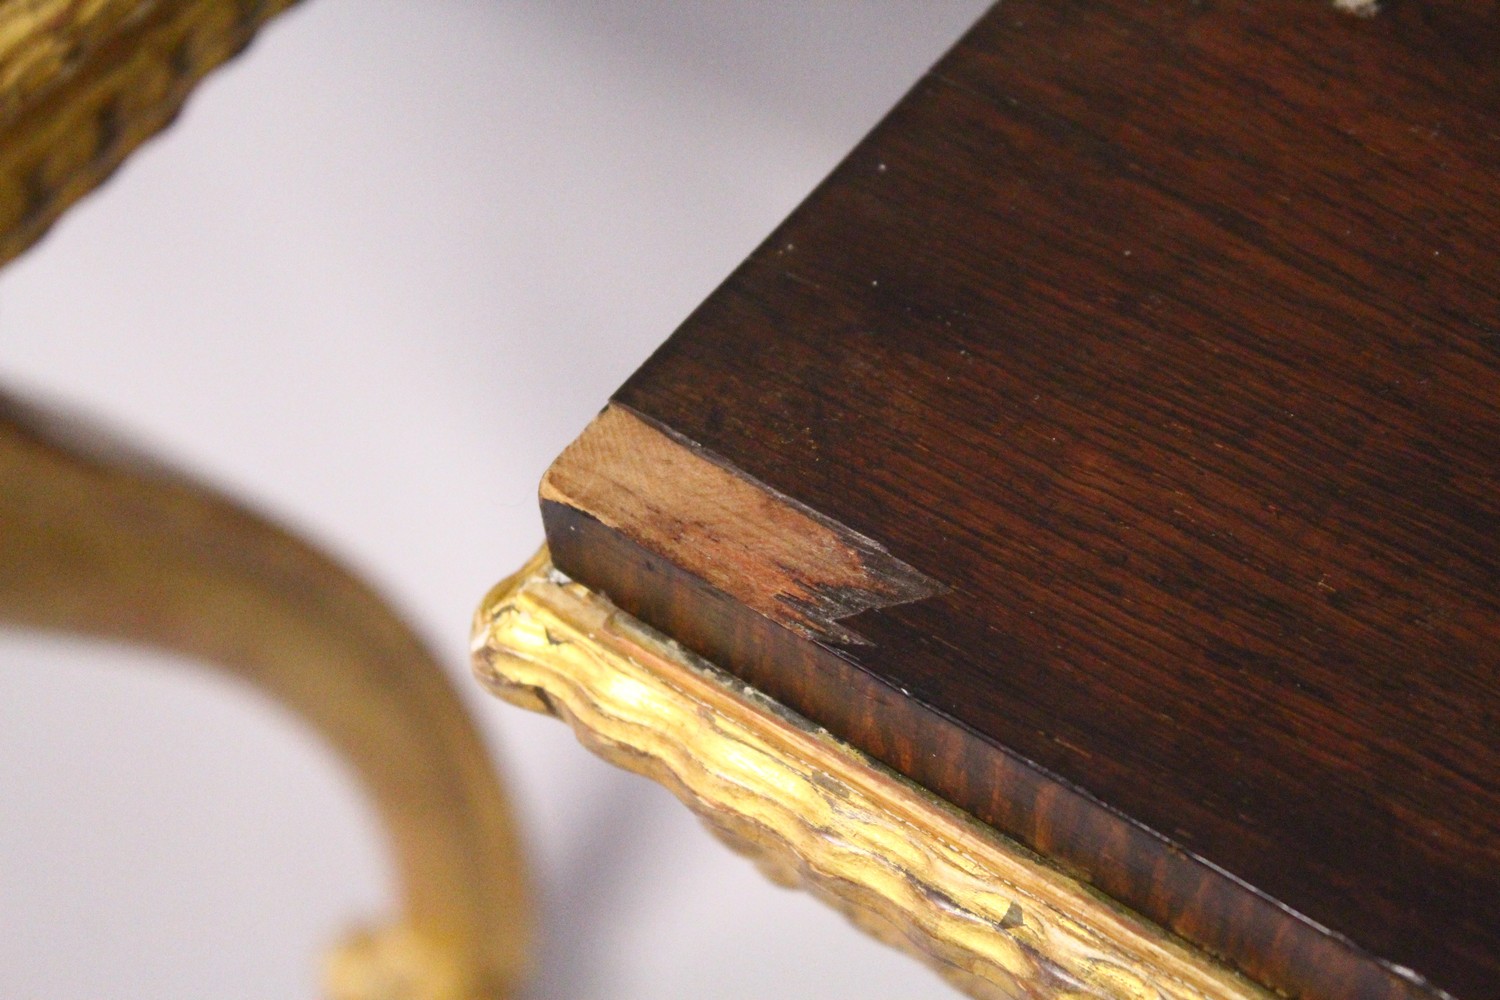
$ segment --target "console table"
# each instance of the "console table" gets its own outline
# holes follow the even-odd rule
[[[476,623],[476,672],[502,697],[565,717],[606,758],[659,778],[779,879],[807,884],[882,937],[912,948],[972,994],[1011,997],[1312,997],[1340,1000],[1500,997],[1500,104],[1500,17],[1463,2],[1394,3],[1363,19],[1303,0],[1245,4],[1007,1],[983,19],[617,393],[541,483],[548,551],[488,598]]]
[[[1257,3],[1009,0],[986,17],[612,399],[541,484],[548,548],[486,599],[475,622],[475,671],[502,697],[561,716],[608,759],[661,779],[776,880],[810,887],[876,935],[919,954],[976,997],[1486,1000],[1500,995],[1500,224],[1500,17],[1458,0]],[[513,828],[485,751],[430,654],[373,593],[320,553],[213,491],[77,423],[7,394],[0,402],[0,622],[156,645],[216,662],[276,695],[323,732],[357,769],[390,828],[406,909],[388,932],[357,935],[334,956],[328,988],[334,996],[501,996],[524,977],[529,923]],[[236,52],[283,3],[36,0],[0,14],[0,262],[15,256],[175,113],[197,80]]]

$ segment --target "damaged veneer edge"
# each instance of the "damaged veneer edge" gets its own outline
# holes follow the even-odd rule
[[[617,403],[607,407],[549,468],[540,487],[540,500],[577,510],[615,530],[750,609],[808,639],[841,645],[864,645],[866,640],[840,621],[862,612],[920,600],[942,593],[946,588],[897,558],[877,542],[817,512],[719,459],[711,452],[663,428]]]

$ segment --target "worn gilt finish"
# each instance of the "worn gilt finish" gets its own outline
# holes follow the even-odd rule
[[[727,842],[756,859],[773,879],[810,889],[872,934],[919,957],[972,996],[1058,1000],[1266,1000],[1267,994],[1096,893],[670,642],[553,569],[543,553],[489,596],[477,615],[474,648],[476,674],[496,694],[523,707],[554,714],[568,722],[584,744],[607,760],[665,784]]]

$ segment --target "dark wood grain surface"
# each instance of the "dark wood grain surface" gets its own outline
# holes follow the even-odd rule
[[[1500,997],[1500,133],[1500,8],[1492,3],[1393,1],[1374,19],[1350,18],[1309,0],[1252,3],[1013,0],[994,10],[615,396],[615,407],[792,504],[869,541],[933,585],[929,596],[843,619],[860,643],[810,633],[737,597],[734,576],[691,567],[661,541],[688,529],[638,524],[556,495],[543,506],[557,564],[686,643],[1264,983],[1306,998]]]

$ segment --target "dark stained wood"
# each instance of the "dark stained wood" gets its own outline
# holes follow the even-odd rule
[[[553,498],[543,504],[549,542],[559,567],[852,742],[1269,985],[1305,998],[1500,997],[1500,130],[1500,7],[1440,0],[1391,3],[1374,19],[1349,18],[1310,0],[1248,2],[1008,0],[977,27],[615,396],[615,403],[725,468],[876,544],[941,591],[842,620],[867,645],[820,640],[784,626],[663,553],[662,530]]]

